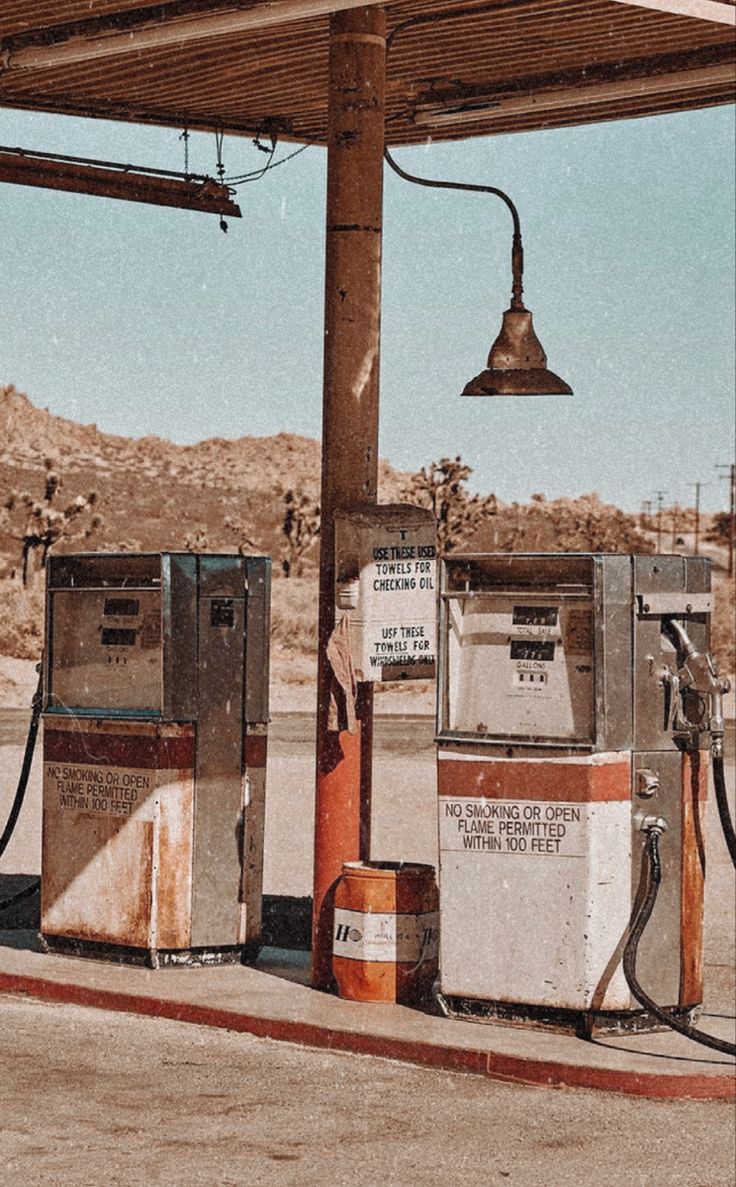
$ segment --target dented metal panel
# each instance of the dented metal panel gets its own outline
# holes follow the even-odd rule
[[[233,570],[223,569],[219,574],[208,573],[207,587],[218,595],[199,598],[199,708],[195,800],[192,946],[238,944],[238,907],[241,876],[240,846],[238,842],[242,796],[244,628],[245,624],[244,590],[241,583],[240,597],[233,596],[235,585]]]
[[[152,907],[155,942],[150,946],[165,949],[189,949],[192,945],[192,932],[191,927],[193,830],[194,814],[194,774],[192,768],[173,771],[160,770],[158,775],[159,807],[156,897]]]
[[[245,718],[248,724],[269,722],[270,614],[271,590],[271,559],[266,557],[245,557],[247,593],[246,610]]]
[[[240,928],[239,943],[251,945],[258,942],[261,933],[264,850],[267,744],[267,728],[264,724],[249,727],[245,744],[245,772],[243,781],[242,830],[242,871]]]

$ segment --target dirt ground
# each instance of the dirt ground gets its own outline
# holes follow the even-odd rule
[[[83,1187],[136,1187],[140,1184],[295,1187],[396,1184],[478,1187],[732,1187],[735,1150],[732,1105],[716,1102],[649,1101],[580,1090],[554,1090],[498,1084],[465,1075],[413,1068],[379,1059],[319,1051],[177,1023],[4,998],[0,1045],[2,1129],[0,1179],[9,1185]]]

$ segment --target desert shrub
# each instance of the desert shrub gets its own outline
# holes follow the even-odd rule
[[[735,592],[733,580],[727,577],[716,577],[713,584],[714,594],[714,608],[712,622],[712,630],[711,649],[718,660],[721,673],[733,676],[736,671],[736,645]]]
[[[209,542],[208,533],[206,527],[200,525],[195,529],[187,533],[184,538],[184,550],[190,552],[203,552],[208,550]]]
[[[653,551],[653,544],[639,529],[637,518],[599,500],[598,495],[592,494],[578,498],[547,501],[542,495],[534,495],[529,505],[516,504],[500,506],[492,519],[485,519],[470,540],[468,550],[503,552],[525,551],[536,552],[596,552],[645,553]]]
[[[42,582],[36,583],[31,587],[24,587],[15,579],[2,579],[0,583],[0,654],[15,658],[37,660],[42,653],[44,634],[44,591]]]
[[[713,515],[710,525],[706,531],[705,535],[705,539],[725,547],[728,547],[729,542],[734,536],[735,529],[734,518],[730,513],[723,511]]]
[[[272,586],[272,609],[271,632],[273,642],[282,647],[309,654],[316,651],[317,641],[318,594],[318,576],[316,572],[308,577],[292,577],[288,580],[276,576]]]

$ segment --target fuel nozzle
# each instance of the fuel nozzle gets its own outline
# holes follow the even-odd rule
[[[655,832],[660,835],[667,831],[668,825],[666,818],[657,815],[641,812],[636,814],[635,818],[635,823],[639,831],[648,833]]]
[[[680,693],[688,692],[708,700],[710,711],[704,724],[689,724],[692,733],[709,731],[712,740],[711,747],[714,756],[722,755],[724,729],[723,708],[723,697],[730,689],[729,679],[719,676],[717,660],[711,654],[699,652],[690,638],[684,625],[673,618],[670,624],[679,641],[685,656],[685,662],[678,672]]]

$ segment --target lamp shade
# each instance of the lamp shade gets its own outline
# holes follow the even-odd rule
[[[501,330],[491,349],[488,359],[488,367],[466,385],[462,394],[466,396],[572,395],[572,389],[558,376],[547,369],[547,358],[533,328],[531,312],[523,308],[513,309],[504,311]]]

